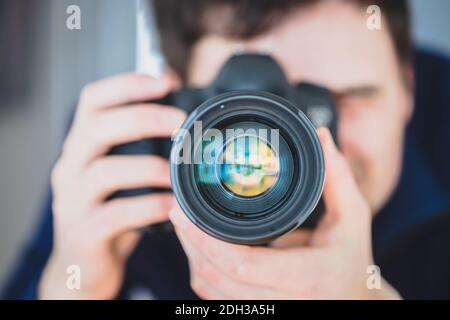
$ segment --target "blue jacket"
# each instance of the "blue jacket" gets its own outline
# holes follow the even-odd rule
[[[416,86],[415,113],[407,130],[404,148],[404,160],[402,174],[397,189],[383,210],[373,219],[373,251],[376,264],[380,266],[382,274],[400,293],[405,298],[450,298],[450,60],[429,52],[419,51],[415,57]],[[144,235],[128,262],[123,286],[118,298],[159,298],[163,299],[196,298],[189,286],[189,273],[186,257],[173,231],[155,231]],[[49,195],[44,206],[41,220],[20,258],[16,267],[8,280],[4,293],[4,298],[17,299],[36,299],[36,291],[40,276],[50,254],[53,240],[52,229],[51,195]]]

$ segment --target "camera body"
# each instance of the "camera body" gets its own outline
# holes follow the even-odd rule
[[[297,111],[303,126],[309,127],[308,136],[314,135],[310,127],[315,128],[323,126],[328,128],[337,142],[337,114],[330,91],[320,86],[304,82],[292,85],[287,80],[281,68],[273,58],[268,55],[246,53],[232,56],[223,66],[212,83],[208,86],[203,88],[183,88],[159,100],[151,102],[178,107],[190,114],[191,122],[200,116],[196,114],[198,110],[213,110],[206,105],[221,103],[220,96],[233,100],[236,94],[252,98],[244,101],[261,101],[267,99],[278,103],[261,106],[261,110],[274,108],[268,116],[279,122],[279,126],[283,127],[288,120],[278,116],[276,105],[288,106],[289,112]],[[150,138],[113,147],[108,154],[120,154],[135,155],[152,154],[161,156],[169,159],[172,147],[172,142],[170,138]],[[110,198],[135,196],[154,192],[171,191],[152,188],[142,188],[130,190],[122,190],[113,194]],[[224,240],[238,243],[259,244],[272,240],[274,235],[267,238],[244,239],[240,242],[239,237],[221,236],[210,230],[203,229],[207,232]],[[315,211],[308,213],[309,218],[301,223],[303,227],[313,227],[317,222],[323,207],[322,201],[315,202]],[[295,147],[293,143],[288,143],[289,148],[304,148],[300,145]],[[259,122],[258,116],[251,116],[251,121]],[[180,192],[175,190],[176,197],[180,201]],[[187,213],[191,219],[198,223],[198,218],[193,217]],[[172,186],[177,185],[179,187],[178,181],[172,181]],[[313,143],[317,144],[318,140],[313,137]],[[183,210],[192,211],[182,205]],[[222,116],[226,118],[226,112]],[[316,188],[321,189],[322,185]],[[287,232],[285,227],[283,232]]]

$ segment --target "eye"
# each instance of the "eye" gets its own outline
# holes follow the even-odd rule
[[[344,108],[361,106],[361,107],[368,104],[370,100],[366,97],[354,96],[341,96],[335,99],[338,108]]]

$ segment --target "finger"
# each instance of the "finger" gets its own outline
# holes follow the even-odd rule
[[[70,160],[76,166],[81,167],[85,166],[96,157],[105,153],[113,146],[146,138],[161,137],[171,137],[172,133],[180,127],[186,117],[185,113],[177,108],[161,105],[144,104],[142,105],[126,106],[119,108],[109,110],[92,116],[84,122],[74,126],[66,141],[64,148],[65,157]]]
[[[141,232],[135,230],[126,232],[118,237],[114,243],[115,248],[119,255],[122,259],[126,260],[132,252],[133,251],[142,235],[142,232]]]
[[[163,78],[167,78],[170,83],[170,87],[174,90],[178,90],[180,89],[182,85],[182,81],[181,79],[172,68],[168,67],[166,67],[166,69],[164,73]]]
[[[203,299],[216,300],[228,300],[232,298],[228,296],[217,290],[207,283],[196,270],[196,266],[194,262],[198,255],[186,241],[181,237],[179,237],[180,242],[187,256],[189,261],[190,277],[190,283],[191,287],[198,296]]]
[[[228,276],[224,273],[206,258],[187,241],[182,240],[182,244],[188,256],[193,281],[192,286],[195,291],[201,296],[208,299],[288,299],[288,294],[273,290],[269,288],[257,285],[252,285],[238,281]]]
[[[234,299],[287,299],[289,296],[285,293],[276,291],[266,287],[251,285],[235,280],[224,273],[212,263],[198,250],[188,241],[187,241],[181,236],[181,242],[187,254],[192,271],[192,276],[194,280],[194,290],[199,291],[208,299],[213,299],[226,297]]]
[[[328,217],[336,221],[340,221],[344,219],[351,220],[369,210],[368,207],[359,189],[349,166],[342,154],[338,150],[328,129],[324,128],[319,128],[318,133],[323,148],[326,171],[326,176],[323,194]]]
[[[88,204],[94,206],[103,201],[114,192],[121,190],[149,187],[171,188],[169,169],[169,162],[161,157],[151,156],[110,156],[104,157],[93,162],[87,169],[83,175],[80,188]]]
[[[100,80],[86,86],[81,93],[79,107],[77,113],[81,116],[88,113],[115,106],[142,101],[159,99],[168,93],[173,88],[173,82],[170,77],[166,75],[160,79],[155,79],[148,76],[131,73],[127,73]]]
[[[178,207],[170,211],[169,217],[176,229],[177,234],[180,238],[189,243],[207,259],[225,274],[238,281],[250,284],[258,285],[270,288],[283,288],[287,290],[296,289],[296,284],[293,289],[291,275],[297,273],[308,274],[308,269],[315,269],[311,264],[311,254],[309,248],[297,248],[290,250],[286,249],[282,250],[274,248],[264,247],[252,247],[227,243],[214,238],[201,231],[187,219]],[[296,256],[295,263],[292,263],[292,255]]]
[[[191,287],[192,289],[201,299],[206,300],[231,300],[232,298],[228,296],[217,290],[206,282],[203,278],[195,274],[191,276]]]
[[[174,195],[167,193],[161,193],[135,197],[115,199],[107,202],[95,210],[93,214],[88,217],[90,226],[94,229],[95,234],[102,239],[107,240],[111,239],[126,232],[141,228],[149,225],[167,221],[169,210],[173,207],[174,199]]]
[[[308,245],[311,239],[312,234],[312,230],[306,230],[300,229],[291,232],[280,237],[271,242],[270,245],[271,247],[280,249],[285,248],[290,248]]]

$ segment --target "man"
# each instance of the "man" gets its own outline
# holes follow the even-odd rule
[[[410,44],[408,13],[405,1],[325,0],[244,1],[220,0],[196,1],[161,1],[155,3],[164,52],[172,69],[160,80],[132,74],[118,76],[88,85],[82,92],[74,121],[52,175],[52,194],[45,222],[25,257],[32,266],[19,269],[16,284],[10,287],[9,297],[30,298],[132,298],[138,292],[151,292],[155,298],[304,298],[383,299],[410,298],[450,298],[450,254],[448,249],[450,225],[450,172],[446,165],[449,159],[450,133],[448,128],[450,71],[449,62],[429,54],[416,54],[416,66]],[[205,86],[210,82],[224,61],[238,50],[268,52],[281,64],[291,82],[307,81],[324,85],[333,91],[338,108],[340,149],[336,148],[326,128],[318,130],[324,152],[327,176],[324,191],[326,212],[318,227],[311,232],[297,230],[277,240],[267,247],[251,247],[228,244],[207,236],[189,222],[177,206],[172,195],[156,194],[104,202],[106,197],[117,190],[147,186],[170,187],[167,161],[154,156],[103,156],[111,146],[147,137],[170,136],[184,120],[185,114],[172,107],[140,102],[159,98],[181,85]],[[381,30],[372,31],[367,28],[367,7],[374,4],[380,6],[384,16]],[[174,224],[176,233],[138,234],[136,228],[168,220]],[[66,269],[73,264],[82,269],[82,286],[80,290],[68,290]],[[380,286],[367,280],[371,275],[377,264],[381,270]],[[49,219],[53,214],[53,238]],[[414,77],[418,85],[414,93]]]

